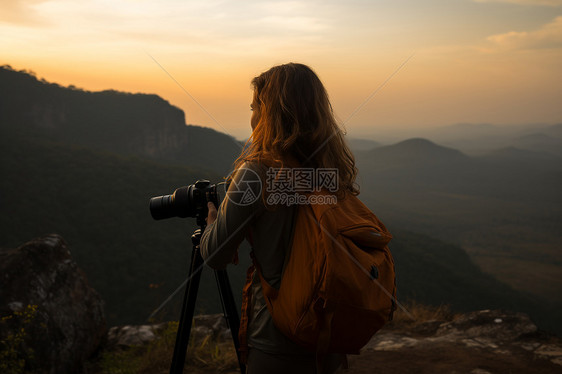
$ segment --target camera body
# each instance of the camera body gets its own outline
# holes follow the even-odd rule
[[[197,218],[198,224],[203,223],[208,213],[207,202],[212,201],[218,208],[218,199],[217,188],[215,184],[211,184],[208,180],[199,180],[194,184],[178,188],[171,195],[167,195],[152,197],[149,204],[151,214],[154,220],[159,220],[174,217],[186,218],[189,217]]]

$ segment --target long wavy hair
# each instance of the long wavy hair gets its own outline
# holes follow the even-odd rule
[[[254,90],[254,99],[252,104],[253,114],[256,118],[252,120],[253,132],[241,154],[234,163],[235,171],[247,161],[269,166],[282,167],[333,168],[338,169],[338,196],[348,193],[355,195],[359,194],[359,189],[355,182],[357,171],[354,157],[345,141],[343,132],[335,119],[326,89],[314,71],[306,65],[295,63],[289,63],[274,67],[254,78],[251,83]]]

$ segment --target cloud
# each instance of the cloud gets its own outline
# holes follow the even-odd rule
[[[490,3],[494,2],[507,3],[522,5],[526,5],[547,6],[552,6],[556,7],[558,6],[562,6],[562,0],[474,0],[475,2],[482,3]]]
[[[326,33],[330,31],[330,6],[323,6],[324,13],[317,11],[317,3],[287,0],[277,1],[250,0],[239,2],[226,2],[222,0],[169,0],[165,2],[150,0],[126,0],[122,1],[100,0],[81,1],[71,0],[0,0],[0,22],[16,28],[5,28],[11,32],[23,32],[16,27],[35,25],[50,27],[41,34],[33,34],[34,39],[48,39],[76,45],[157,44],[161,46],[215,50],[222,52],[229,48],[238,53],[241,47],[265,45],[273,48],[285,43],[314,46],[318,44]]]
[[[34,8],[34,6],[45,1],[47,0],[0,0],[0,23],[7,23],[23,25],[41,25],[46,22]]]
[[[552,22],[542,26],[540,29],[532,31],[512,31],[505,33],[488,36],[487,40],[493,44],[497,48],[504,50],[529,49],[562,48],[562,16],[558,16]]]

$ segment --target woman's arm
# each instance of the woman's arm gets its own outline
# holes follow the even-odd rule
[[[263,206],[261,199],[261,183],[256,178],[258,174],[248,164],[244,164],[236,173],[228,189],[227,194],[217,211],[212,203],[208,203],[209,210],[207,221],[207,226],[201,237],[200,249],[202,257],[210,267],[217,269],[224,269],[232,260],[246,234],[250,224],[262,210]],[[246,192],[257,197],[254,199],[242,199]]]

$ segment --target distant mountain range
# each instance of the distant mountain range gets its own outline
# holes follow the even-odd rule
[[[1,139],[0,147],[6,160],[0,170],[5,177],[0,183],[1,208],[0,233],[3,247],[15,247],[28,239],[51,233],[62,233],[70,245],[73,257],[86,272],[94,288],[100,292],[106,303],[109,324],[144,323],[146,319],[186,277],[191,249],[189,237],[196,227],[195,220],[174,218],[162,221],[152,221],[148,208],[148,198],[157,195],[171,193],[174,188],[203,177],[215,181],[219,176],[180,166],[168,166],[136,157],[128,157],[96,151],[87,148],[25,140],[8,141]],[[390,244],[396,261],[400,301],[413,300],[434,305],[449,304],[456,310],[466,311],[477,308],[503,308],[532,311],[541,318],[545,313],[541,304],[483,273],[461,248],[432,238],[392,227],[394,238]],[[210,269],[206,269],[201,283],[197,308],[199,313],[220,313],[220,299]],[[228,269],[237,300],[245,279],[245,271],[249,263],[249,245],[241,246],[241,265]],[[181,292],[158,318],[167,319],[178,318]]]
[[[381,161],[379,166],[390,165],[394,167],[400,165],[404,165],[443,164],[466,161],[469,158],[459,151],[454,149],[438,145],[426,139],[420,138],[412,138],[392,145],[375,148],[366,153],[361,153],[361,156],[365,156],[374,160]]]
[[[186,124],[181,111],[155,95],[131,94],[113,91],[87,92],[42,81],[30,74],[2,67],[0,71],[0,146],[2,150],[0,192],[0,246],[15,247],[32,238],[52,232],[60,233],[73,248],[75,258],[107,302],[110,323],[140,323],[185,277],[190,247],[189,236],[195,227],[193,220],[172,219],[159,222],[151,221],[147,206],[149,197],[169,193],[175,188],[206,178],[216,182],[226,175],[241,149],[240,142],[216,131]],[[550,153],[540,153],[505,147],[481,157],[474,157],[425,139],[416,138],[385,146],[361,139],[350,142],[355,152],[360,173],[361,199],[396,233],[391,247],[396,255],[400,297],[436,304],[446,303],[463,310],[490,307],[504,307],[526,311],[550,328],[562,330],[552,310],[559,301],[557,296],[545,302],[543,294],[560,295],[559,263],[562,175],[560,158]],[[217,312],[219,303],[213,280],[208,274],[203,282],[206,291],[201,293],[201,312]],[[242,287],[245,258],[241,267],[231,269],[234,288]],[[478,269],[473,260],[483,269],[518,289],[514,290]],[[529,271],[522,273],[518,270],[526,264]],[[464,246],[448,245],[443,240]]]
[[[562,305],[562,247],[562,158],[546,152],[537,152],[510,147],[490,152],[484,156],[469,156],[451,148],[444,147],[424,139],[411,139],[393,145],[379,147],[369,151],[356,152],[362,200],[393,227],[402,227],[450,242],[460,244],[483,270],[518,289],[537,296],[549,303]]]
[[[368,192],[371,188],[389,188],[410,191],[414,185],[425,188],[434,188],[433,192],[447,192],[464,193],[473,196],[497,196],[500,192],[502,200],[512,198],[518,201],[534,201],[539,200],[549,205],[562,200],[559,187],[562,187],[560,176],[562,169],[562,158],[546,152],[531,151],[510,147],[499,149],[482,156],[468,156],[458,150],[436,144],[426,139],[415,138],[403,141],[393,145],[379,147],[369,151],[355,152],[362,179]]]
[[[353,151],[359,151],[370,150],[375,148],[381,145],[381,144],[375,141],[367,139],[355,138],[348,138],[347,140],[348,144]]]
[[[382,144],[392,144],[404,139],[419,137],[430,140],[441,145],[454,148],[470,155],[483,155],[501,148],[514,147],[526,150],[551,153],[556,156],[562,156],[562,123],[553,125],[538,124],[505,126],[486,124],[459,124],[447,126],[420,129],[394,130],[394,134],[389,130],[379,129],[376,134],[366,135],[362,139],[368,140],[373,139]]]

